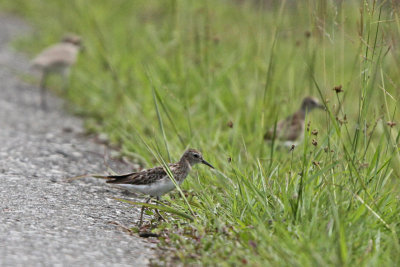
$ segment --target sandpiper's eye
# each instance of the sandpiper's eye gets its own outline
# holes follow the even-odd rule
[[[199,158],[201,156],[198,154],[194,154],[195,159],[196,158]]]

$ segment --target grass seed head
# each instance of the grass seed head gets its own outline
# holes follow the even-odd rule
[[[312,139],[312,145],[316,147],[318,145],[318,141],[316,139]]]
[[[396,126],[396,122],[392,121],[388,121],[387,124],[390,128],[394,128],[392,127]]]
[[[337,85],[339,86],[335,86],[333,89],[337,94],[342,92],[345,90],[342,89],[342,85]]]
[[[317,136],[318,134],[318,130],[317,129],[313,129],[311,133],[312,135]]]

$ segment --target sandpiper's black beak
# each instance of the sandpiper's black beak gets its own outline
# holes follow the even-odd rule
[[[201,162],[202,163],[214,169],[215,169],[212,165],[203,159]]]

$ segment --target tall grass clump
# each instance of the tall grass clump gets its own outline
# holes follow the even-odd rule
[[[194,221],[174,216],[153,231],[163,232],[162,245],[175,246],[174,257],[188,264],[199,263],[206,265],[224,262],[228,265],[247,263],[254,266],[279,265],[395,266],[400,262],[399,225],[399,138],[397,109],[399,94],[400,70],[398,46],[400,29],[399,6],[395,1],[285,1],[171,0],[167,1],[121,0],[110,1],[62,0],[11,0],[0,4],[4,9],[20,13],[36,26],[32,35],[18,42],[18,46],[32,54],[58,39],[64,32],[74,32],[83,36],[86,48],[73,72],[67,97],[71,104],[71,110],[85,117],[88,129],[108,134],[112,143],[120,144],[122,153],[141,160],[144,166],[176,160],[187,146],[201,149],[209,162],[216,166],[216,172],[200,167],[182,186],[183,194],[171,194],[164,198],[173,209],[194,215]],[[316,96],[326,105],[326,112],[308,114],[304,141],[292,151],[265,143],[262,139],[266,129],[295,110],[305,95]]]

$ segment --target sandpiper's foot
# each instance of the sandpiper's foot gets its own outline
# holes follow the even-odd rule
[[[157,214],[159,222],[160,221],[166,221],[164,217],[159,213],[158,209],[155,209],[156,214]]]

